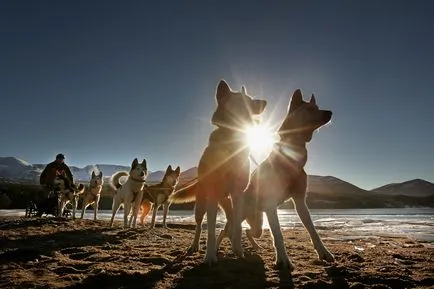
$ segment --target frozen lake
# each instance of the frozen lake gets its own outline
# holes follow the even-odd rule
[[[311,212],[313,221],[318,230],[323,230],[345,232],[350,233],[347,239],[371,236],[382,236],[405,235],[423,241],[434,242],[434,208],[385,208],[383,209],[312,209]],[[279,218],[282,228],[287,229],[302,226],[301,222],[294,210],[283,209],[279,211]],[[174,222],[179,223],[179,222],[194,223],[194,216],[192,211],[170,210],[168,217],[168,223]],[[0,216],[24,216],[24,210],[0,210]],[[101,210],[98,215],[98,219],[109,220],[111,216],[111,210]],[[223,227],[225,220],[224,214],[219,214],[218,219],[218,226]],[[85,216],[86,219],[93,219],[93,209],[87,209]],[[116,220],[121,221],[123,217],[123,213],[121,209],[116,216]],[[157,216],[157,222],[162,222],[162,211],[160,210]],[[264,228],[268,228],[268,222],[264,216]],[[81,211],[79,209],[76,217],[80,215]],[[148,222],[151,217],[148,215]]]

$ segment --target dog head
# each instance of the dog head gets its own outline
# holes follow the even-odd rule
[[[211,121],[214,125],[235,130],[241,130],[245,127],[254,123],[256,117],[260,115],[264,111],[266,104],[265,100],[254,99],[248,95],[244,86],[241,89],[241,91],[237,92],[232,91],[228,85],[224,80],[221,80],[218,85],[216,91],[217,108],[212,117]]]
[[[330,121],[332,116],[332,112],[328,110],[320,110],[316,103],[317,102],[313,94],[309,102],[303,101],[301,92],[298,88],[293,94],[289,106],[287,115],[278,131],[281,141],[286,142],[292,139],[300,139],[305,142],[309,142],[311,140],[313,132]]]
[[[132,163],[131,168],[129,174],[132,177],[137,180],[140,180],[145,181],[147,177],[148,173],[147,167],[147,163],[145,159],[143,159],[142,163],[139,163],[137,159],[138,158],[135,158]]]
[[[85,188],[84,184],[81,184],[81,183],[77,185],[73,183],[60,194],[62,194],[64,195],[66,199],[71,201],[77,203],[80,194],[81,194],[84,192]]]
[[[163,183],[165,183],[171,186],[172,187],[176,186],[179,180],[180,173],[180,169],[179,165],[175,170],[173,170],[171,165],[169,165],[166,170],[165,174],[163,178]]]
[[[56,176],[54,179],[53,184],[56,192],[57,191],[63,191],[71,186],[71,184],[68,178],[63,174],[57,174],[56,172]]]
[[[78,195],[84,192],[85,187],[84,184],[80,183],[78,185],[74,184],[71,185],[71,188],[75,195]]]
[[[103,183],[103,176],[102,172],[99,172],[99,173],[97,176],[93,170],[92,172],[90,183],[90,185],[93,187],[101,186]]]
[[[70,192],[72,195],[70,198],[70,200],[76,201],[75,202],[76,205],[78,202],[79,195],[84,193],[85,188],[84,184],[81,183],[77,185],[76,184],[72,184]]]

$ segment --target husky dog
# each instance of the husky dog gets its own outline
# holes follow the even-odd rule
[[[93,205],[94,209],[94,220],[97,220],[97,216],[100,198],[103,185],[103,175],[101,171],[97,176],[93,170],[92,173],[90,183],[88,189],[86,190],[84,194],[82,206],[81,219],[83,219],[86,208],[90,205]]]
[[[69,180],[70,179],[63,175],[57,175],[54,181],[55,191],[59,192],[58,193],[58,210],[59,216],[63,216],[65,208],[68,203],[71,203],[73,210],[72,219],[75,219],[75,214],[77,207],[78,203],[79,195],[83,193],[85,188],[83,184],[76,185]]]
[[[151,228],[155,227],[156,214],[160,206],[163,205],[164,214],[163,215],[163,225],[166,229],[166,219],[169,209],[170,204],[169,201],[169,196],[174,192],[175,188],[178,183],[180,174],[180,169],[179,165],[174,171],[171,165],[169,165],[166,170],[165,174],[161,182],[158,184],[147,186],[144,189],[143,199],[141,205],[142,210],[142,214],[140,219],[143,226],[144,220],[150,210],[152,204],[153,211],[151,224]]]
[[[192,200],[196,201],[195,210],[196,230],[193,242],[189,249],[190,253],[198,250],[202,222],[205,212],[207,213],[208,235],[206,249],[205,263],[211,264],[217,262],[215,233],[216,225],[216,217],[219,205],[224,209],[227,218],[232,225],[231,242],[234,253],[239,257],[243,256],[241,241],[242,201],[243,192],[249,183],[250,171],[249,149],[245,142],[244,128],[255,123],[255,116],[259,116],[264,110],[266,105],[266,100],[256,100],[249,96],[243,86],[239,92],[233,92],[225,81],[221,80],[217,86],[216,95],[217,107],[210,122],[218,127],[211,133],[208,144],[203,153],[198,166],[198,181],[177,192],[170,201],[176,203],[188,202]]]
[[[301,91],[296,89],[292,97],[287,115],[278,131],[281,140],[275,144],[273,150],[265,161],[261,163],[252,175],[251,181],[244,195],[244,204],[243,217],[250,226],[250,230],[246,230],[247,236],[254,247],[259,247],[253,238],[259,238],[262,233],[263,212],[266,213],[274,241],[276,256],[276,265],[292,270],[294,267],[286,252],[278,218],[277,209],[280,204],[291,198],[298,214],[311,239],[319,258],[328,261],[334,261],[334,257],[325,246],[321,240],[313,224],[306,202],[307,175],[304,169],[307,159],[307,152],[306,145],[312,138],[313,132],[330,121],[333,113],[327,110],[320,110],[313,95],[308,103],[303,101]],[[221,234],[217,242],[218,246],[223,238],[228,232],[230,225]]]
[[[110,184],[116,191],[113,198],[112,215],[110,223],[110,227],[113,227],[114,218],[121,205],[124,204],[124,228],[131,224],[128,224],[128,217],[132,208],[132,228],[136,228],[137,215],[140,208],[140,202],[143,197],[143,190],[148,173],[146,160],[144,158],[140,165],[136,157],[132,163],[130,172],[122,171],[116,173],[112,175]],[[126,183],[121,185],[119,181],[121,177],[127,177]]]

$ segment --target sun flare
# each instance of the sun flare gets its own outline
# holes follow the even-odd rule
[[[255,158],[263,156],[269,154],[272,149],[273,145],[275,142],[275,136],[271,129],[263,125],[256,125],[246,129],[245,133],[246,135],[246,140],[247,144],[250,148],[252,154]]]

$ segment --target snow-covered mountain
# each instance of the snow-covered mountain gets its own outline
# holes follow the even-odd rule
[[[38,179],[42,169],[38,168],[27,162],[21,159],[13,157],[0,157],[0,177],[4,179],[18,180],[21,179],[30,181],[34,181]]]
[[[181,185],[187,182],[192,180],[197,177],[197,167],[194,167],[181,172],[180,178],[179,180],[179,184]],[[161,181],[164,175],[165,171],[156,171],[150,173],[147,178],[147,182],[150,183],[157,183]]]
[[[108,178],[116,172],[119,171],[129,171],[130,167],[128,166],[117,165],[99,164],[94,165],[88,165],[82,168],[74,166],[69,166],[75,180],[80,181],[85,181],[83,182],[89,181],[91,175],[94,170],[97,175],[101,170],[104,178]],[[32,166],[41,171],[47,166],[44,164],[36,164]],[[1,164],[1,158],[0,161]]]
[[[6,180],[22,181],[39,183],[39,177],[46,165],[44,164],[31,164],[18,158],[12,157],[0,157],[0,178]],[[82,168],[74,166],[70,166],[71,171],[76,181],[85,182],[89,181],[92,171],[96,173],[102,172],[105,179],[110,178],[116,171],[129,171],[130,167],[128,166],[104,164],[97,164],[95,165],[88,165]],[[197,168],[194,167],[181,172],[180,183],[183,183],[196,177],[197,173]],[[147,177],[148,182],[153,183],[160,182],[164,175],[165,171],[161,171],[149,172],[148,179]]]

